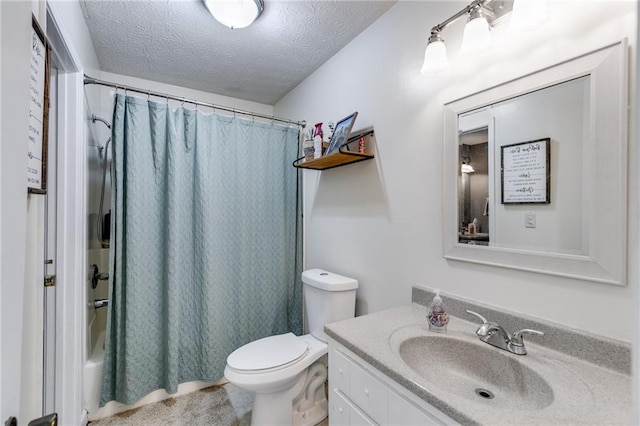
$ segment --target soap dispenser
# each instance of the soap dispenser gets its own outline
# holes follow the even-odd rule
[[[431,304],[428,310],[427,318],[429,325],[430,331],[443,333],[446,332],[449,319],[448,315],[444,307],[442,300],[440,296],[440,291],[436,289],[435,295]]]

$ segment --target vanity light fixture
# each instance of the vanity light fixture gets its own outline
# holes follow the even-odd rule
[[[487,14],[481,5],[477,5],[469,12],[467,24],[464,29],[462,46],[461,47],[461,53],[465,54],[478,53],[488,49],[491,45],[491,39],[489,22],[487,18]]]
[[[421,71],[422,74],[427,74],[441,71],[448,68],[448,61],[444,39],[441,37],[439,32],[435,32],[429,37],[427,46],[425,52],[425,59]]]
[[[536,30],[547,18],[546,0],[518,0],[514,3],[513,12],[510,25],[513,30]]]
[[[462,164],[461,167],[461,172],[464,173],[468,174],[473,173],[475,172],[474,168],[471,165],[467,164]]]
[[[461,148],[461,173],[467,173],[465,174],[475,173],[473,166],[472,167],[471,162],[470,149],[468,144],[462,144],[460,148]]]
[[[446,50],[441,33],[448,26],[462,17],[467,16],[468,20],[464,30],[461,53],[477,53],[490,47],[491,41],[490,29],[501,24],[507,19],[511,17],[512,23],[522,28],[533,29],[538,27],[547,17],[546,8],[546,0],[475,0],[466,7],[447,19],[432,28],[425,52],[425,57],[421,70],[421,74],[429,74],[444,70],[448,65]]]
[[[263,0],[203,0],[204,3],[211,15],[219,22],[232,29],[245,28],[255,21],[264,11],[264,4]]]

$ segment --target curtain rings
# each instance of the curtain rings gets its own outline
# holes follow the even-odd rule
[[[150,92],[150,88],[147,93],[147,101],[150,101],[150,95],[151,97]]]

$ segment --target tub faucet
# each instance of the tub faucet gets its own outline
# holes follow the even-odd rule
[[[466,310],[467,313],[474,315],[483,322],[476,331],[476,334],[480,340],[488,344],[517,355],[526,355],[526,349],[524,345],[523,335],[528,334],[544,336],[543,332],[531,329],[523,329],[515,332],[510,336],[503,327],[495,322],[488,321],[481,315],[476,312],[470,310]]]
[[[93,301],[93,307],[96,309],[108,306],[109,299],[97,299]]]
[[[93,263],[90,267],[90,276],[92,287],[92,289],[96,289],[100,280],[105,281],[109,279],[109,274],[104,272],[100,273],[97,265]]]

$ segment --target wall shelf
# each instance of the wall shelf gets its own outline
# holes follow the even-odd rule
[[[375,142],[373,129],[357,132],[349,138],[347,142],[340,147],[338,152],[323,156],[319,158],[307,161],[302,157],[293,162],[293,166],[297,168],[320,170],[325,170],[375,158],[373,151]],[[357,143],[361,137],[365,137],[365,153],[361,153],[357,152]],[[355,144],[355,150],[350,150]]]

